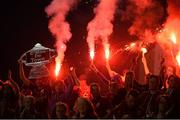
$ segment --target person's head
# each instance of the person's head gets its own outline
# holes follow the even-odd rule
[[[95,98],[100,96],[100,88],[98,84],[96,83],[92,83],[90,86],[90,91],[94,99]]]
[[[32,108],[34,104],[35,99],[34,98],[33,96],[25,96],[24,99],[24,107],[28,109]]]
[[[79,76],[79,80],[87,80],[87,75],[86,74],[82,74]]]
[[[148,79],[149,89],[150,90],[157,90],[159,86],[159,77],[155,75],[150,75]]]
[[[167,84],[168,82],[168,88],[175,88],[177,85],[177,77],[173,75],[170,75],[168,78]]]
[[[73,89],[72,94],[76,96],[80,96],[80,88],[78,86],[74,86]]]
[[[79,97],[76,102],[75,107],[76,108],[78,113],[83,115],[92,114],[94,111],[93,105],[89,99],[81,97]]]
[[[170,105],[169,99],[168,96],[163,95],[162,94],[159,98],[158,104],[159,102],[158,107],[158,111],[161,112],[166,112],[168,109]]]
[[[120,88],[118,84],[115,82],[111,82],[110,85],[110,91],[112,94],[116,94]]]
[[[21,94],[25,95],[26,96],[28,95],[32,96],[33,94],[32,90],[30,89],[26,89],[28,88],[24,85],[22,85],[21,90]]]
[[[10,83],[6,81],[3,85],[3,98],[7,99],[8,100],[12,100],[13,98],[13,96],[15,96],[14,86],[13,88],[12,84],[10,84]]]
[[[136,99],[138,95],[138,91],[136,90],[132,90],[134,89],[130,90],[127,94],[125,98],[127,106],[129,107],[127,108],[134,108],[136,104]]]
[[[176,68],[173,66],[167,66],[166,69],[165,74],[166,72],[167,77],[172,76],[170,75],[175,75],[176,73]]]
[[[41,78],[37,78],[33,80],[35,83],[37,87],[41,89],[42,87],[46,87],[48,83],[49,79],[49,77],[43,77]]]
[[[62,94],[60,93],[64,93],[65,88],[65,84],[61,81],[57,81],[59,82],[56,82],[55,86],[55,90],[56,92]]]
[[[135,78],[134,73],[132,71],[128,71],[125,76],[125,88],[126,90],[130,90],[133,86],[133,81]]]
[[[56,118],[65,118],[63,117],[67,116],[68,108],[67,104],[61,102],[57,102],[56,105],[56,109],[55,107],[56,113]]]

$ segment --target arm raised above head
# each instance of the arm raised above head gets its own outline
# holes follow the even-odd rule
[[[147,63],[146,59],[144,54],[142,54],[142,62],[144,67],[145,73],[146,75],[150,74],[150,73]]]
[[[108,71],[110,77],[112,78],[116,75],[119,73],[117,73],[111,69],[109,62],[106,62],[106,67]]]
[[[27,78],[26,77],[24,71],[23,63],[19,60],[18,59],[19,66],[19,70],[20,78],[23,82],[24,84],[29,86],[30,84],[30,80]]]

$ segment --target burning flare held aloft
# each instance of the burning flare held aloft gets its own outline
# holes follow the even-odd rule
[[[55,76],[58,77],[61,67],[61,64],[59,59],[58,58],[57,56],[56,61],[55,72]]]
[[[93,62],[93,60],[95,55],[94,50],[91,50],[89,54],[90,54],[90,57]]]
[[[141,50],[143,54],[147,53],[147,49],[143,47],[142,46]]]
[[[110,45],[108,44],[106,44],[104,45],[105,49],[104,47],[105,51],[105,57],[108,62],[110,56],[110,52],[109,48],[110,50]]]

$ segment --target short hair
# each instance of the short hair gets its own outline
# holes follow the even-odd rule
[[[132,89],[127,93],[128,97],[130,95],[136,98],[139,94],[139,92],[137,90],[133,89]]]
[[[96,86],[99,90],[100,88],[99,84],[95,83],[91,83],[90,85],[90,89],[95,86],[95,88]]]
[[[67,112],[68,108],[67,104],[60,101],[61,102],[57,102],[56,105],[56,107],[59,106],[64,108],[65,112]]]
[[[25,100],[30,99],[34,105],[35,99],[33,96],[29,95],[28,95],[26,96],[25,96],[23,101],[25,102]]]
[[[148,81],[149,83],[149,79],[150,80],[154,78],[158,86],[160,82],[160,80],[159,76],[151,74],[150,76],[149,74]]]
[[[134,76],[135,75],[133,71],[127,71],[125,75],[133,75]]]

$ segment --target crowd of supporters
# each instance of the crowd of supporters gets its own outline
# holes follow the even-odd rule
[[[64,119],[80,119],[78,118],[87,119],[108,118],[108,119],[131,118],[180,118],[180,81],[173,66],[162,65],[161,71],[159,75],[155,75],[151,74],[148,68],[145,56],[142,56],[142,62],[144,66],[146,77],[147,84],[142,85],[135,79],[135,75],[133,69],[128,70],[123,77],[119,74],[111,70],[109,64],[107,63],[107,68],[109,75],[112,79],[107,79],[96,67],[95,65],[91,65],[90,68],[103,82],[103,89],[106,88],[106,92],[102,94],[102,89],[101,85],[97,82],[92,80],[91,82],[87,83],[87,76],[83,76],[77,77],[76,73],[75,68],[71,69],[67,75],[61,80],[52,80],[46,75],[42,77],[36,78],[28,78],[25,76],[23,63],[19,60],[19,73],[20,77],[24,84],[20,87],[11,76],[11,71],[9,71],[8,80],[4,81],[0,80],[0,118],[31,118]]]

